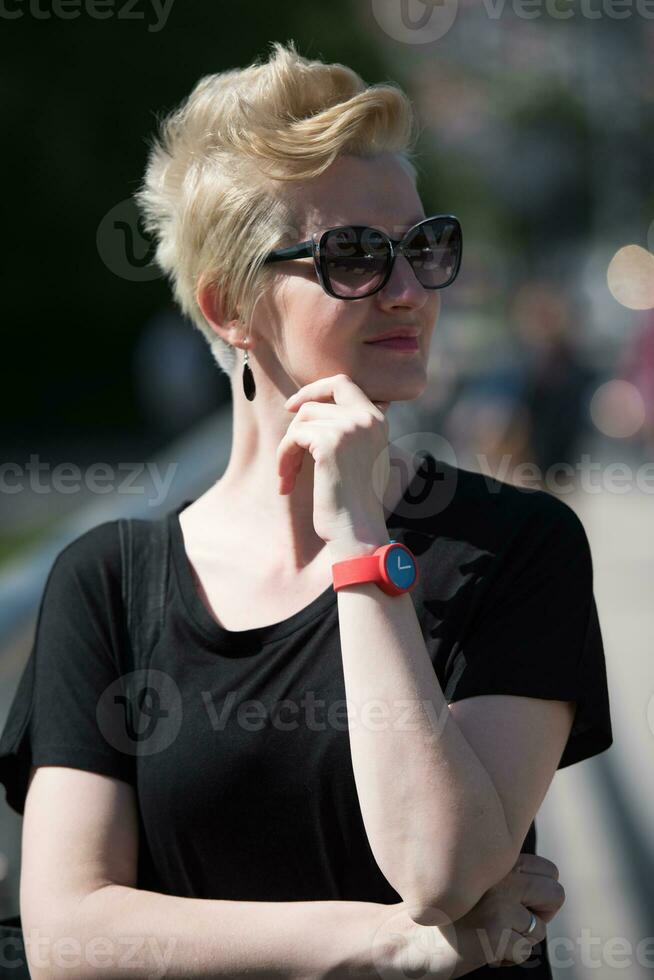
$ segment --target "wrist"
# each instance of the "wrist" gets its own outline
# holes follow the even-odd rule
[[[356,557],[372,555],[381,546],[390,543],[389,531],[385,527],[382,529],[375,529],[365,532],[359,532],[344,536],[327,543],[327,548],[332,564],[341,561]]]

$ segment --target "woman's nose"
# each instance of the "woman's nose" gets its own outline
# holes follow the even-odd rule
[[[391,301],[394,305],[404,300],[405,305],[421,307],[428,297],[428,292],[419,282],[408,259],[401,253],[397,252],[389,280],[378,294],[383,303]]]

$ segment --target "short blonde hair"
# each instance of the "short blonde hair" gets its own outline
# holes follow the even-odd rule
[[[355,71],[339,63],[328,64],[299,55],[292,40],[285,45],[275,41],[267,64],[256,59],[249,67],[203,76],[180,106],[159,121],[159,133],[152,139],[143,183],[134,196],[147,232],[155,238],[157,264],[172,282],[174,296],[184,314],[202,331],[220,368],[231,377],[237,362],[237,349],[221,339],[206,320],[195,298],[199,285],[215,284],[221,291],[226,319],[248,323],[256,302],[275,279],[274,266],[261,265],[269,250],[297,241],[297,221],[287,183],[321,175],[341,153],[367,158],[388,151],[395,153],[415,183],[418,171],[412,160],[418,132],[411,100],[392,82],[368,86]]]

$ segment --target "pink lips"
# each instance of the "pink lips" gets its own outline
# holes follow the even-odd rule
[[[396,337],[380,341],[371,342],[370,345],[396,350],[409,351],[415,351],[419,349],[418,340],[414,337]]]

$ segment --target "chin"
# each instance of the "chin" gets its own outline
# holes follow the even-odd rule
[[[368,395],[371,401],[383,401],[392,403],[399,402],[413,401],[421,397],[428,385],[426,374],[420,381],[416,380],[412,382],[408,381],[404,381],[398,378],[397,383],[393,383],[382,385],[374,385],[366,386],[366,390],[370,392]]]

